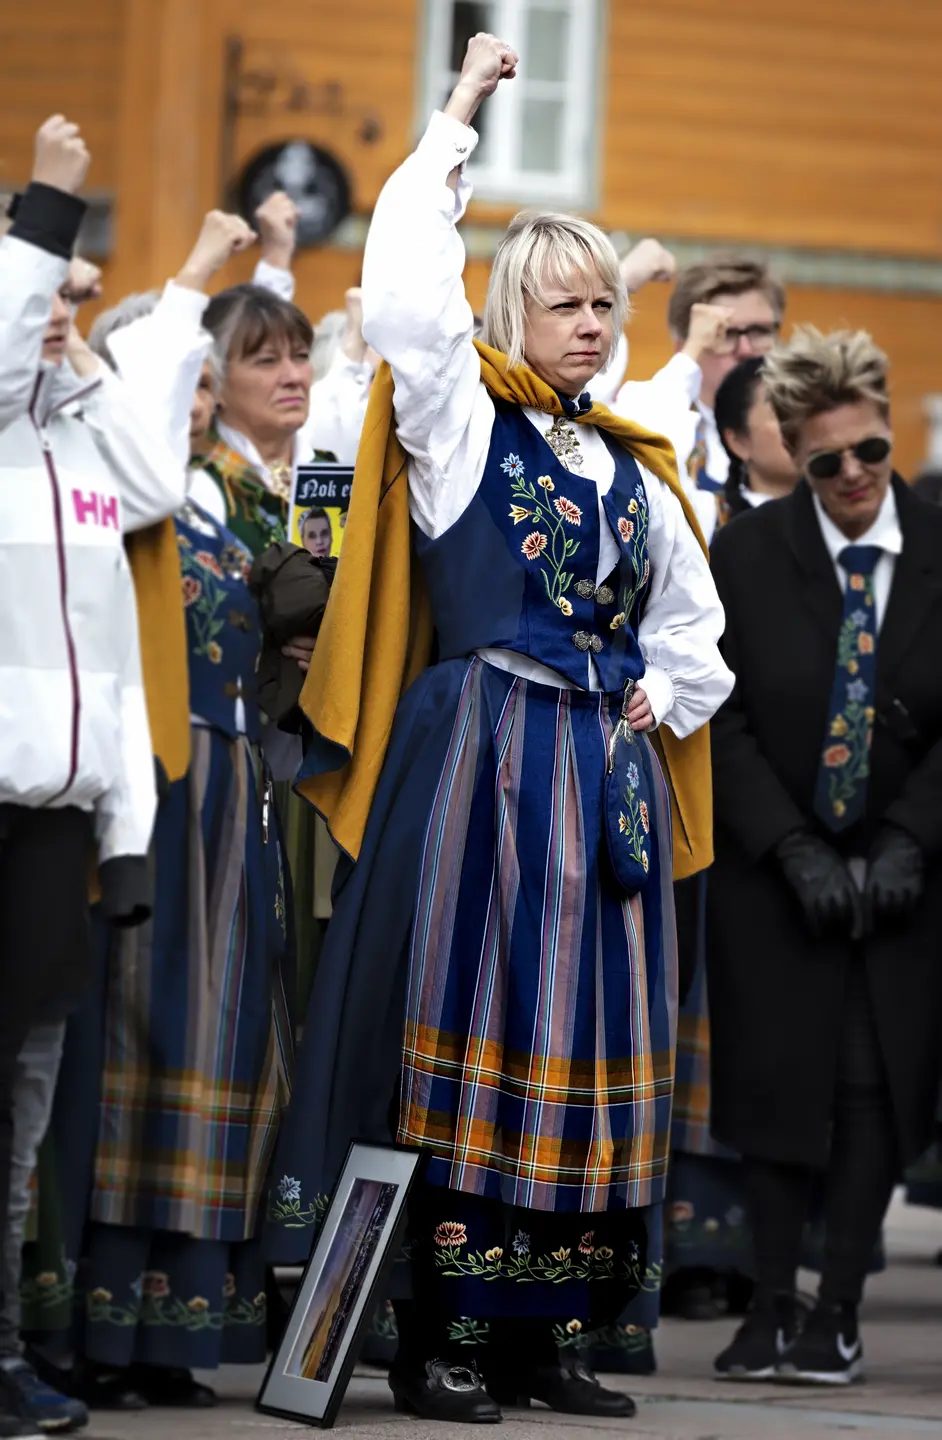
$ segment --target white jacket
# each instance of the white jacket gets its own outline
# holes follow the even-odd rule
[[[57,254],[16,237],[16,224],[0,248],[0,804],[80,808],[94,814],[100,861],[147,854],[156,807],[154,766],[142,683],[136,602],[122,534],[171,515],[184,500],[184,475],[164,437],[152,429],[119,380],[107,371],[82,382],[70,366],[44,367],[40,354],[53,295],[65,280],[68,262]]]

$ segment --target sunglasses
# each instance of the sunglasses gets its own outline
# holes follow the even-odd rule
[[[877,465],[886,460],[892,449],[892,442],[883,436],[874,436],[862,440],[856,444],[840,450],[824,451],[814,454],[807,460],[805,468],[809,477],[819,480],[829,480],[835,478],[841,471],[844,455],[850,453],[863,465]]]

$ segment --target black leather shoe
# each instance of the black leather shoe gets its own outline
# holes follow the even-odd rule
[[[163,1367],[140,1363],[132,1366],[129,1373],[132,1384],[150,1406],[199,1409],[213,1408],[217,1402],[216,1394],[211,1388],[196,1381],[188,1369],[176,1367]]]
[[[427,1362],[422,1370],[409,1373],[393,1369],[388,1379],[397,1411],[416,1415],[423,1419],[445,1421],[453,1423],[499,1423],[503,1418],[499,1407],[488,1394],[476,1369],[439,1360]]]
[[[524,1371],[517,1377],[489,1381],[488,1388],[493,1399],[508,1408],[519,1407],[527,1408],[533,1399],[539,1401],[558,1413],[586,1416],[631,1417],[636,1413],[635,1403],[629,1396],[603,1387],[583,1359],[566,1357],[556,1364],[537,1367]]]

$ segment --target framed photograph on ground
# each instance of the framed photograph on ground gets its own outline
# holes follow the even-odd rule
[[[255,1404],[262,1412],[328,1429],[334,1423],[358,1355],[363,1335],[379,1302],[404,1229],[407,1198],[423,1157],[421,1151],[355,1141],[351,1146],[300,1283],[280,1345],[270,1365]]]

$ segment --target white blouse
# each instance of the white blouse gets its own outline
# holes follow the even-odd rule
[[[364,337],[389,363],[393,373],[398,437],[409,454],[410,511],[424,534],[437,539],[462,516],[483,479],[495,415],[494,404],[480,379],[480,362],[472,342],[474,319],[461,282],[466,253],[456,228],[472,192],[462,170],[456,195],[446,183],[451,170],[467,161],[477,142],[477,132],[438,111],[418,147],[385,185],[376,206],[366,245],[363,270]],[[734,679],[716,648],[725,621],[709,567],[673,493],[642,469],[650,514],[648,540],[652,579],[638,636],[646,667],[643,684],[657,723],[666,722],[680,738],[704,725],[731,691]],[[576,424],[583,462],[580,474],[598,484],[602,534],[597,579],[600,584],[617,564],[620,550],[602,511],[602,499],[614,481],[614,461],[599,432],[591,426]],[[563,687],[568,682],[528,657],[505,649],[480,652],[487,661],[515,674]],[[528,420],[545,435],[554,417],[524,408]],[[594,660],[586,656],[585,688],[600,687]]]

